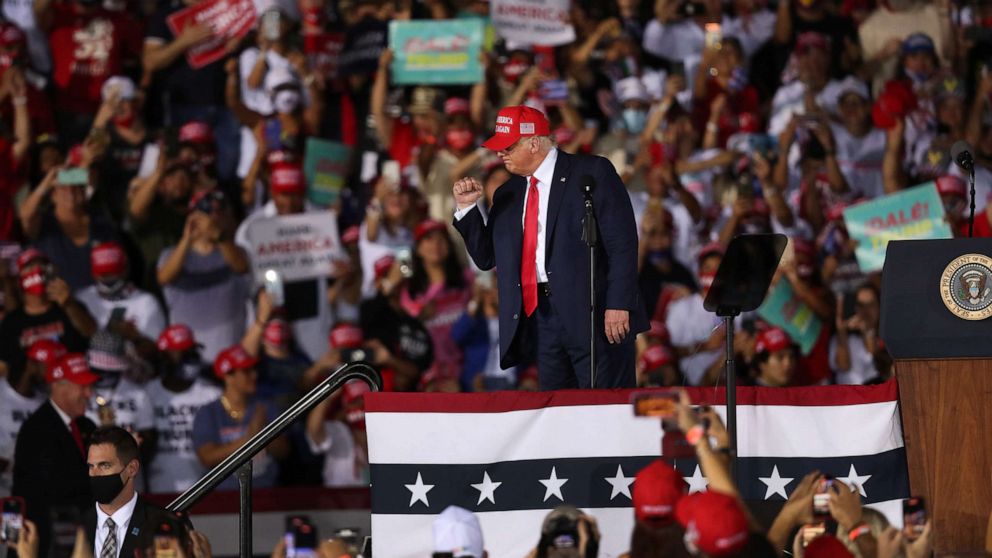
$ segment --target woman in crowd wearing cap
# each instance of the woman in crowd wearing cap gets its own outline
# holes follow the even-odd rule
[[[254,358],[258,359],[259,396],[274,401],[279,410],[287,408],[302,390],[304,373],[313,363],[299,347],[294,337],[291,325],[273,306],[268,292],[262,289],[258,295],[258,301],[255,320],[247,330],[241,341],[242,347]]]
[[[88,344],[88,338],[97,330],[96,325],[84,306],[75,299],[67,283],[54,274],[50,262],[40,251],[30,248],[21,253],[17,260],[18,275],[22,305],[6,314],[0,324],[0,339],[5,340],[0,345],[0,373],[22,368],[26,359],[25,351],[35,341],[42,338],[56,339],[71,350],[84,351]]]
[[[451,327],[463,311],[471,296],[470,279],[453,248],[446,224],[440,221],[428,220],[418,224],[415,230],[415,244],[412,256],[412,274],[401,292],[400,301],[405,312],[423,323],[432,337],[435,357],[432,368],[445,378],[456,379],[460,377],[462,364],[462,350],[451,337]]]
[[[372,363],[395,371],[395,385],[397,391],[411,391],[416,388],[420,375],[431,366],[435,358],[432,339],[422,322],[406,313],[401,303],[401,293],[407,281],[403,273],[401,263],[392,256],[384,256],[374,263],[376,295],[362,303],[360,313],[361,318],[360,325],[368,340],[366,344],[372,348]]]
[[[792,385],[797,372],[797,357],[795,345],[783,329],[775,327],[771,327],[758,332],[755,344],[755,354],[751,364],[755,385],[769,387],[784,387]]]
[[[413,218],[412,198],[416,195],[407,188],[403,188],[397,161],[384,161],[381,166],[382,172],[372,183],[372,197],[366,209],[365,218],[360,226],[360,248],[367,244],[375,244],[395,249],[408,248],[413,244],[413,227],[418,221]]]
[[[391,49],[385,49],[380,56],[379,63],[372,89],[370,111],[375,124],[374,128],[382,148],[389,153],[389,158],[400,163],[401,169],[413,164],[419,164],[422,169],[430,167],[419,163],[431,161],[444,136],[445,124],[443,116],[443,96],[437,88],[419,86],[413,89],[410,102],[403,117],[392,117],[387,114],[387,102],[389,81],[393,53]]]
[[[272,404],[257,397],[257,359],[248,354],[241,345],[237,344],[229,347],[220,352],[214,361],[213,370],[217,379],[223,382],[223,391],[218,399],[201,407],[195,415],[192,434],[193,446],[203,468],[201,472],[214,467],[233,453],[266,425],[276,418],[277,412]],[[288,439],[284,436],[275,439],[253,459],[253,485],[258,488],[273,487],[278,477],[278,465],[274,460],[284,459],[290,450]],[[232,475],[218,486],[219,490],[237,489],[237,479]]]
[[[360,305],[362,298],[363,272],[359,248],[360,228],[356,224],[344,230],[341,234],[341,242],[348,259],[336,263],[336,279],[328,290],[327,297],[335,323],[346,322],[355,322],[359,320]]]
[[[191,200],[190,211],[182,237],[176,245],[164,250],[159,259],[157,274],[172,320],[190,325],[198,332],[198,338],[205,345],[204,354],[206,358],[216,355],[222,348],[240,340],[243,334],[248,278],[244,275],[248,268],[247,256],[243,249],[234,244],[230,209],[220,191],[199,194]]]
[[[443,142],[428,166],[420,166],[422,189],[428,203],[430,218],[447,222],[454,210],[449,186],[453,177],[469,175],[481,176],[483,162],[488,159],[486,150],[477,148],[477,125],[471,117],[469,100],[461,97],[450,97],[443,104],[446,123]]]

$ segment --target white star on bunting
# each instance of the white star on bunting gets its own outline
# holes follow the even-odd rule
[[[635,477],[625,477],[621,466],[619,465],[615,476],[611,478],[607,476],[605,479],[612,487],[610,499],[611,501],[620,494],[622,494],[631,500],[630,486],[634,483]]]
[[[487,472],[484,472],[484,477],[482,483],[470,485],[480,492],[477,505],[480,505],[483,501],[488,500],[495,505],[494,493],[497,488],[501,486],[502,482],[493,482]]]
[[[847,477],[837,477],[837,480],[840,480],[844,482],[853,489],[856,488],[862,497],[867,497],[864,485],[873,475],[858,475],[854,465],[852,463]]]
[[[709,483],[708,479],[702,475],[699,465],[696,465],[694,473],[691,477],[683,477],[683,479],[689,486],[689,494],[706,491]]]
[[[771,495],[776,494],[780,495],[784,499],[788,499],[786,488],[788,484],[794,480],[794,478],[789,478],[781,477],[777,469],[777,465],[774,465],[771,477],[759,477],[759,480],[766,485],[766,493],[764,497],[765,500],[769,499]]]
[[[430,507],[427,496],[427,493],[434,488],[434,485],[424,485],[420,471],[418,472],[415,484],[405,486],[411,493],[411,497],[409,507],[412,507],[417,501],[422,502],[425,506]]]
[[[549,478],[547,479],[539,480],[539,482],[545,486],[546,490],[543,501],[547,501],[552,496],[557,497],[560,501],[564,502],[563,494],[562,494],[561,488],[569,479],[559,479],[557,476],[555,467],[553,467]]]

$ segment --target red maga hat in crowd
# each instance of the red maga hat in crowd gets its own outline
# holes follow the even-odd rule
[[[302,165],[291,163],[282,163],[273,167],[270,174],[270,187],[273,194],[284,194],[288,195],[303,194],[306,192],[306,183]]]
[[[644,351],[640,358],[641,369],[645,371],[649,371],[665,365],[674,363],[674,356],[671,351],[662,345],[657,345],[651,347]]]
[[[39,261],[45,262],[49,261],[46,255],[36,248],[29,247],[21,252],[16,259],[16,265],[19,273],[24,271],[30,265]]]
[[[335,326],[329,333],[329,342],[332,348],[341,349],[352,349],[361,347],[364,342],[364,336],[362,331],[358,326],[351,324],[343,323]]]
[[[75,353],[68,353],[58,360],[57,363],[46,371],[46,383],[51,384],[63,380],[79,385],[84,386],[90,385],[99,380],[99,376],[92,373],[89,366],[86,358],[83,354]]]
[[[636,518],[640,521],[654,524],[668,522],[675,518],[676,507],[678,503],[686,494],[686,484],[681,475],[672,467],[659,458],[651,463],[637,474],[632,492],[632,500]]]
[[[729,556],[738,553],[746,546],[749,535],[748,520],[734,497],[714,491],[708,491],[693,494],[681,499],[677,504],[676,516],[679,522],[686,530],[686,540],[703,552],[713,557]]]
[[[239,344],[230,347],[220,352],[216,358],[214,364],[214,371],[216,376],[220,379],[222,379],[233,371],[241,369],[252,369],[257,365],[258,359],[252,356]]]
[[[43,363],[47,368],[53,365],[60,359],[68,353],[67,348],[57,341],[49,339],[40,339],[35,341],[29,346],[26,354],[28,359],[33,361]]]
[[[535,136],[545,136],[550,135],[550,126],[547,118],[541,111],[527,106],[519,105],[504,108],[498,112],[494,135],[481,145],[486,148],[493,151],[502,151],[509,147],[523,137]]]
[[[125,275],[127,271],[127,257],[123,248],[119,243],[111,241],[99,244],[92,249],[90,255],[91,270],[93,277],[120,276]]]
[[[183,352],[188,350],[196,346],[196,342],[192,330],[187,326],[183,324],[173,324],[162,331],[157,340],[157,348],[161,351],[165,351],[169,350]]]
[[[415,242],[419,242],[423,237],[433,232],[440,231],[447,231],[447,227],[445,223],[431,219],[420,222],[415,228],[414,235]]]
[[[770,353],[791,347],[792,341],[785,331],[777,327],[773,327],[765,330],[758,333],[757,337],[755,350],[759,353],[769,352]]]

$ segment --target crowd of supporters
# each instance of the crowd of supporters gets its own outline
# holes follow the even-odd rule
[[[574,1],[568,10],[576,41],[553,47],[496,39],[481,55],[484,79],[461,87],[395,86],[391,80],[392,50],[378,44],[378,64],[340,64],[359,38],[396,20],[473,18],[490,24],[485,0],[281,0],[258,4],[258,26],[211,64],[193,67],[187,54],[213,31],[192,25],[176,34],[168,17],[198,0],[13,0],[2,2],[0,47],[0,496],[11,491],[18,428],[58,382],[79,381],[93,423],[126,427],[140,439],[145,489],[179,493],[340,364],[362,359],[382,370],[388,390],[454,392],[537,389],[534,367],[499,368],[495,276],[475,269],[452,227],[452,182],[469,175],[482,181],[489,197],[509,176],[497,157],[480,147],[500,107],[524,103],[547,113],[558,149],[607,156],[625,181],[640,231],[639,287],[653,326],[638,338],[637,379],[641,386],[714,385],[722,380],[724,331],[702,302],[730,239],[739,233],[781,232],[792,240],[773,282],[791,286],[794,312],[818,323],[818,337],[800,346],[785,330],[751,313],[735,321],[739,381],[764,386],[871,383],[891,377],[891,360],[879,335],[880,275],[861,271],[842,211],[852,205],[934,181],[954,234],[966,231],[966,184],[947,152],[958,139],[974,145],[978,186],[975,236],[992,236],[992,75],[991,7],[982,2],[874,0]],[[368,462],[360,384],[348,384],[270,448],[254,463],[255,486],[306,483],[342,486],[368,485]],[[250,225],[259,220],[309,213],[336,220],[342,249],[330,275],[284,282],[280,301],[253,274]],[[327,208],[309,201],[303,160],[308,137],[342,142],[354,152],[341,196]],[[52,369],[81,354],[99,380],[53,377]]]

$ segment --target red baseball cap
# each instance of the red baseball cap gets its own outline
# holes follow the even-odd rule
[[[281,318],[274,318],[267,323],[263,331],[263,340],[267,343],[277,346],[282,346],[288,343],[292,338],[292,331],[289,323],[285,320]]]
[[[758,332],[755,349],[757,353],[761,353],[765,352],[772,353],[792,346],[792,340],[785,331],[777,326]]]
[[[367,383],[361,380],[349,380],[342,388],[343,403],[347,405],[357,400],[362,399],[365,394],[371,392],[371,389]]]
[[[337,325],[330,331],[329,340],[331,347],[338,349],[352,349],[360,347],[364,341],[364,335],[362,331],[359,327],[352,324],[343,323]]]
[[[66,347],[57,341],[49,339],[40,339],[33,342],[29,347],[27,351],[27,359],[44,364],[47,368],[52,366],[68,352]]]
[[[46,255],[38,249],[30,247],[20,253],[16,259],[16,263],[19,273],[24,271],[29,265],[38,261],[48,262],[49,261]]]
[[[809,543],[804,552],[805,558],[853,558],[853,555],[836,536],[825,534],[819,536]]]
[[[356,225],[353,225],[344,230],[341,236],[341,242],[346,245],[356,243],[359,241],[360,235],[360,227]]]
[[[189,327],[183,324],[173,324],[162,331],[157,340],[157,348],[161,351],[165,351],[169,350],[183,352],[193,348],[196,344],[193,333]]]
[[[964,180],[959,177],[952,175],[945,175],[936,179],[936,184],[939,195],[953,195],[961,197],[967,197],[967,188]]]
[[[116,276],[121,276],[126,274],[127,264],[127,257],[123,248],[119,243],[110,241],[99,244],[92,249],[90,254],[91,270],[93,277]]]
[[[550,136],[550,125],[546,116],[541,111],[524,105],[505,107],[499,111],[496,121],[494,135],[483,143],[483,147],[493,151],[502,151],[509,147],[523,137],[536,136]]]
[[[664,342],[668,342],[670,338],[670,334],[664,321],[660,320],[650,320],[650,330],[646,333],[650,336],[655,337]]]
[[[703,259],[712,255],[716,255],[722,257],[724,253],[724,247],[720,242],[716,241],[709,243],[702,247],[697,257],[697,261],[702,262]]]
[[[179,129],[178,140],[181,143],[187,142],[192,143],[214,143],[214,136],[208,124],[201,121],[192,121],[186,123]]]
[[[230,347],[220,352],[216,358],[214,364],[214,371],[216,376],[221,380],[233,371],[241,369],[252,369],[257,365],[258,359],[249,355],[241,345],[237,344]]]
[[[468,114],[470,111],[470,104],[467,99],[459,97],[450,97],[444,103],[444,115],[451,116],[457,114]]]
[[[273,194],[286,194],[290,195],[299,194],[304,194],[306,191],[306,183],[304,173],[301,165],[289,163],[283,163],[273,167],[270,173],[270,187]]]
[[[674,519],[677,504],[686,494],[686,484],[681,475],[672,467],[661,459],[657,459],[639,472],[636,476],[632,494],[633,506],[637,520],[651,524],[666,523]]]
[[[415,228],[414,235],[415,242],[419,242],[423,237],[433,232],[440,231],[447,231],[447,227],[445,223],[431,219],[420,222]]]
[[[63,380],[79,385],[84,386],[90,385],[99,380],[99,376],[92,373],[84,355],[79,353],[68,353],[61,357],[54,366],[50,367],[46,372],[46,383],[51,384]]]
[[[686,530],[686,540],[694,545],[699,550],[713,557],[728,556],[738,553],[746,546],[749,535],[748,520],[734,497],[715,491],[708,491],[689,495],[678,501],[676,515],[679,522]]]
[[[639,360],[641,370],[648,371],[653,370],[661,366],[674,363],[674,357],[671,351],[661,344],[647,348],[641,356]]]

